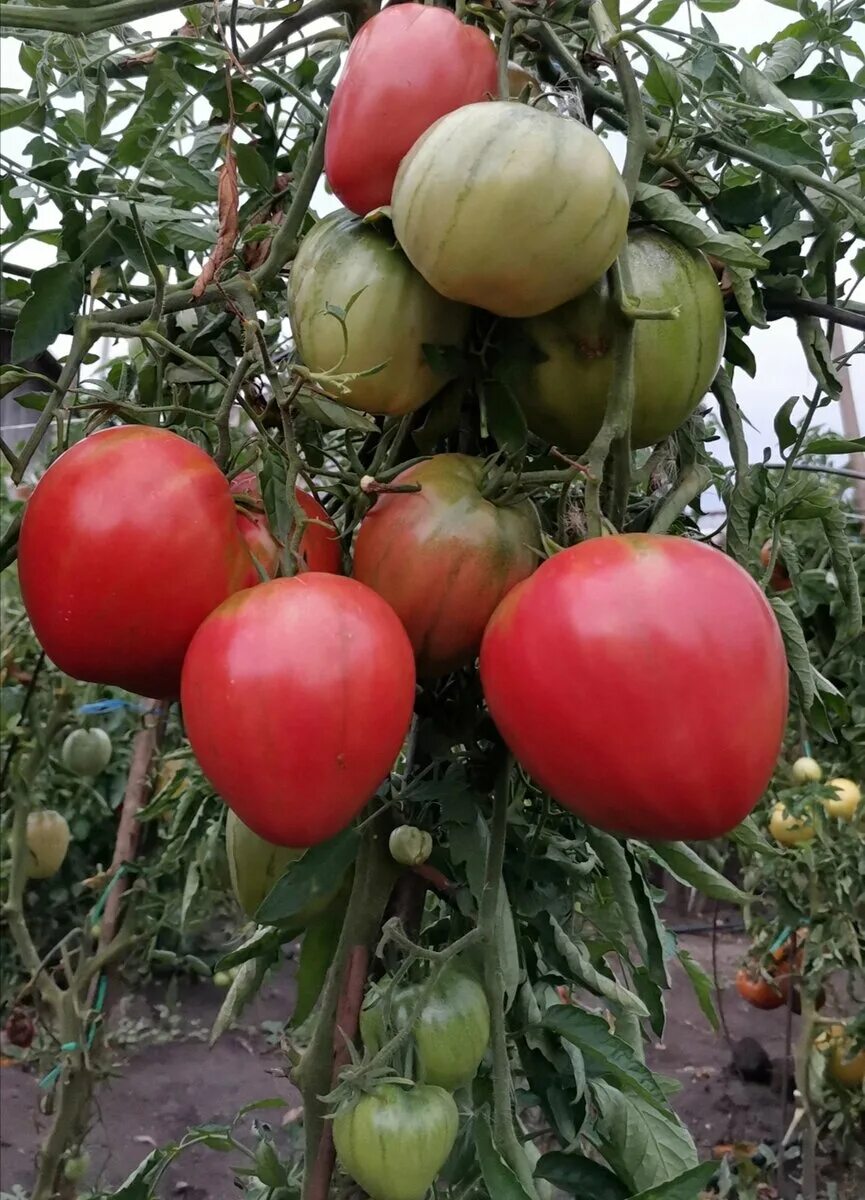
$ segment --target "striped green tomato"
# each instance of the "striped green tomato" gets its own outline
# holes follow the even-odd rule
[[[412,412],[428,401],[448,380],[448,374],[433,371],[425,358],[423,344],[461,347],[467,333],[471,310],[437,295],[395,244],[387,221],[368,224],[343,209],[321,220],[304,239],[291,270],[288,295],[289,319],[301,361],[311,372],[359,377],[342,381],[345,391],[332,389],[333,396],[346,406],[371,413],[400,414]],[[345,315],[334,315],[329,306]]]
[[[701,252],[685,247],[660,230],[647,228],[631,230],[627,243],[634,299],[647,309],[680,308],[680,316],[671,320],[640,320],[636,321],[634,360],[635,389],[632,436],[633,447],[650,446],[672,433],[694,410],[708,390],[719,366],[725,342],[725,322],[722,296],[712,268]],[[616,333],[621,318],[605,278],[586,294],[549,313],[505,326],[504,337],[510,340],[516,330],[525,335],[538,353],[524,379],[521,403],[531,430],[560,448],[577,454],[585,450],[600,427],[613,374]]]
[[[626,234],[628,207],[626,189],[610,154],[599,138],[582,124],[517,102],[470,104],[437,120],[404,158],[394,184],[392,211],[397,240],[420,273],[440,294],[508,317],[528,317],[553,309],[589,289],[615,260]]]
[[[418,1074],[422,1082],[453,1091],[469,1083],[474,1078],[489,1044],[490,1012],[483,988],[471,977],[461,972],[448,970],[441,977],[424,1004],[413,1028]],[[365,1006],[361,1014],[361,1031],[366,1048],[374,1053],[383,1043],[388,1032],[384,1028],[385,999],[380,995]],[[409,1020],[423,986],[413,986],[400,991],[391,1007],[391,1023],[399,1029]]]
[[[422,1200],[450,1154],[458,1129],[458,1111],[452,1096],[441,1088],[425,1085],[406,1087],[394,1084],[381,1084],[356,1102],[342,1105],[333,1120],[333,1139],[339,1161],[344,1171],[367,1192],[371,1200]]]

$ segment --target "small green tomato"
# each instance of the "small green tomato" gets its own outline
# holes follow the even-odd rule
[[[410,867],[420,865],[427,861],[432,851],[433,843],[430,833],[410,825],[403,825],[396,828],[391,832],[389,840],[389,850],[393,859],[399,864]]]
[[[801,756],[793,763],[791,769],[791,775],[795,784],[802,785],[813,782],[820,782],[822,778],[822,769],[819,763],[811,757]]]

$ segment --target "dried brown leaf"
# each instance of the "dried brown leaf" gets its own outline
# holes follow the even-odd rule
[[[192,297],[198,300],[233,253],[238,234],[238,216],[239,198],[236,159],[229,143],[224,163],[220,169],[218,181],[218,200],[219,234],[213,252],[192,289]]]

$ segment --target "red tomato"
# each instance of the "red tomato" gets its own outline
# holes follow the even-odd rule
[[[779,555],[776,559],[768,586],[775,592],[783,592],[791,589],[793,585],[782,557]],[[771,556],[772,539],[768,539],[763,545],[760,552],[760,562],[764,569],[768,567]]]
[[[789,966],[784,970],[779,969],[777,981],[771,982],[762,977],[757,967],[742,966],[738,971],[736,977],[736,988],[741,997],[754,1007],[765,1010],[775,1009],[785,1004],[790,989]]]
[[[248,499],[252,502],[249,508],[238,506],[237,521],[238,527],[253,557],[269,577],[274,578],[279,565],[281,547],[271,533],[261,500],[261,492],[257,476],[252,470],[241,472],[231,482],[231,493]],[[308,570],[340,574],[343,568],[337,530],[323,506],[310,494],[297,486],[296,497],[307,516],[314,522],[307,525],[301,540],[300,551]],[[318,522],[326,522],[327,528]]]
[[[37,637],[52,662],[74,678],[121,687],[151,698],[176,696],[184,654],[197,627],[228,595],[259,580],[236,523],[235,511],[227,481],[205,452],[172,432],[144,426],[128,426],[99,431],[70,448],[44,473],[26,507],[19,544],[19,575],[25,606]]]
[[[539,564],[540,530],[536,512],[529,501],[507,506],[496,505],[481,495],[483,461],[459,454],[443,454],[403,471],[394,483],[420,483],[421,492],[381,494],[361,525],[354,551],[353,575],[385,598],[403,622],[415,650],[419,675],[436,676],[471,662],[477,655],[483,632],[498,603],[516,583],[529,576]]]
[[[555,555],[504,599],[487,628],[480,655],[481,677],[490,711],[505,741],[536,781],[560,803],[590,823],[621,834],[662,840],[713,838],[731,829],[747,815],[766,788],[780,750],[787,712],[787,668],[781,636],[773,612],[755,582],[732,560],[713,548],[678,537],[636,534],[592,539]]]
[[[415,673],[411,646],[397,617],[379,596],[354,580],[321,572],[267,582],[226,601],[202,624],[191,643],[183,669],[181,702],[189,741],[208,779],[244,824],[270,843],[301,848],[323,842],[347,826],[389,772],[407,730],[414,700]]]
[[[333,192],[349,209],[362,216],[376,207],[390,204],[393,181],[401,160],[417,140],[438,118],[460,107],[497,94],[497,58],[492,42],[481,29],[465,25],[446,9],[409,3],[388,7],[367,21],[352,43],[341,79],[337,86],[330,107],[325,149],[325,171]]]

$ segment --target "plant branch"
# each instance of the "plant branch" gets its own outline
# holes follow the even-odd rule
[[[865,332],[865,311],[859,311],[857,307],[843,307],[820,300],[816,300],[803,297],[785,297],[769,292],[764,296],[768,316],[811,315],[830,320],[835,323]]]
[[[321,125],[309,152],[309,156],[295,190],[284,220],[274,234],[267,258],[253,273],[253,280],[257,287],[263,288],[273,281],[283,266],[296,252],[298,237],[309,208],[310,203],[324,166],[324,150],[326,131],[326,120]]]
[[[666,533],[688,505],[708,487],[712,481],[712,471],[703,464],[692,464],[686,468],[677,484],[661,503],[649,527],[649,532],[655,534]]]
[[[178,6],[176,0],[115,0],[94,8],[42,8],[29,4],[0,3],[0,27],[54,32],[84,36],[133,20],[173,10]],[[191,0],[196,7],[204,5],[209,0]]]
[[[241,55],[239,61],[244,66],[254,65],[266,58],[279,49],[289,36],[298,29],[322,17],[344,12],[352,7],[351,0],[311,0],[296,13],[286,19],[274,29],[264,36],[253,46]]]

